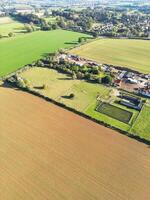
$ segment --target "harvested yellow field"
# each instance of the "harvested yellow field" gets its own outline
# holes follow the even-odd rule
[[[77,115],[29,94],[16,90],[1,87],[0,90],[0,199],[5,200],[149,200],[150,194],[150,149],[145,145],[104,127],[92,122]]]
[[[95,41],[86,44],[71,50],[70,53],[76,54],[80,56],[85,58],[94,60],[100,63],[110,64],[118,66],[125,67],[135,70],[140,71],[138,72],[150,73],[150,56],[149,58],[150,52],[150,45],[149,41],[145,40],[141,40],[121,39],[110,39],[106,38],[108,39],[99,39]]]

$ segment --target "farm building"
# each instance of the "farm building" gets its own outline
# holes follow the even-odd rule
[[[119,86],[121,85],[121,80],[120,79],[116,79],[115,81],[114,79],[114,86],[118,87]]]
[[[130,72],[126,72],[124,78],[133,78],[134,77],[134,73]]]
[[[143,96],[148,97],[150,98],[150,87],[149,86],[146,86],[146,87],[138,89],[140,90],[137,92]]]
[[[138,82],[139,81],[133,78],[128,78],[127,81],[128,82],[132,84],[137,84]]]
[[[141,100],[141,99],[134,97],[132,97],[127,95],[123,95],[122,94],[121,99],[119,102],[120,104],[128,107],[131,108],[138,110],[142,110],[141,109],[143,105],[142,101]]]
[[[125,71],[121,71],[119,75],[118,74],[118,79],[120,79],[124,78],[124,77],[127,72]]]

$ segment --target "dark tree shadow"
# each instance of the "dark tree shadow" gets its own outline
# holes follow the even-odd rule
[[[74,42],[65,42],[64,44],[70,45],[74,45],[79,43],[76,41],[72,41]]]
[[[42,90],[43,88],[43,86],[35,86],[32,88]]]
[[[71,80],[73,79],[69,77],[67,78],[56,78],[59,80]]]
[[[60,97],[63,97],[61,98],[68,99],[73,99],[69,96],[71,95],[64,95]]]
[[[41,54],[42,57],[46,57],[51,56],[49,57],[54,56],[57,54],[55,52],[53,53],[48,52],[50,53],[45,53]]]

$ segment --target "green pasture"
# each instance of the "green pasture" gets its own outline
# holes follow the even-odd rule
[[[109,94],[110,90],[109,88],[104,87],[104,86],[99,84],[95,84],[89,83],[85,81],[80,81],[80,83],[79,84],[75,84],[67,91],[66,91],[65,95],[67,98],[68,95],[72,93],[76,95],[75,96],[73,100],[68,100],[70,99],[64,98],[57,99],[61,102],[80,111],[85,112],[92,103],[96,101],[97,96],[102,95],[104,96]]]
[[[150,107],[145,105],[142,110],[140,114],[132,128],[131,131],[132,134],[140,136],[142,138],[146,138],[144,139],[150,140]]]
[[[68,31],[62,30],[57,30],[53,31],[38,31],[31,33],[12,38],[0,40],[0,53],[1,51],[0,60],[0,76],[3,76],[8,74],[22,67],[27,64],[29,64],[47,54],[48,53],[54,52],[62,48],[68,48],[74,46],[77,42],[79,37],[86,36],[88,36],[87,35],[75,32]]]
[[[103,95],[107,93],[108,94],[110,90],[107,88],[99,84],[92,84],[85,81],[79,80],[74,80],[70,77],[64,74],[60,73],[59,73],[55,70],[37,67],[35,67],[21,73],[21,77],[29,81],[30,84],[32,89],[37,91],[46,96],[56,100],[57,101],[65,104],[68,106],[80,111],[85,111],[90,104],[94,101],[96,100],[97,95]],[[76,96],[72,99],[68,98],[71,93],[72,93]],[[46,84],[46,89],[37,89],[44,85],[42,84]]]
[[[73,80],[65,74],[59,73],[55,70],[45,68],[37,67],[33,67],[35,68],[30,68],[30,69],[21,73],[21,77],[24,78],[29,81],[31,88],[39,92],[45,96],[55,99],[55,100],[66,94],[66,91],[70,90],[71,87],[75,84],[79,84],[80,81],[76,80]],[[46,85],[46,89],[42,90],[43,89],[37,89],[43,86],[44,83]]]

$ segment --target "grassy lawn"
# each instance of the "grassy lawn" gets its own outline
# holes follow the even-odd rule
[[[3,36],[7,36],[9,32],[10,33],[11,32],[18,35],[19,34],[23,32],[24,30],[23,31],[24,25],[22,23],[15,21],[9,17],[0,17],[0,34]]]
[[[72,93],[76,95],[75,96],[73,100],[70,100],[66,98],[63,98],[57,99],[61,102],[80,111],[85,112],[89,106],[94,102],[92,101],[96,101],[97,95],[104,95],[102,96],[108,95],[110,90],[107,88],[99,84],[94,84],[83,81],[79,81],[81,82],[79,84],[75,84],[69,89],[71,90],[66,91],[65,95],[67,96]]]
[[[66,93],[66,91],[70,90],[71,87],[75,84],[79,84],[79,82],[81,81],[69,79],[71,78],[66,75],[61,73],[59,73],[55,70],[45,68],[35,67],[36,68],[32,68],[22,73],[21,76],[29,81],[31,85],[32,89],[36,90],[42,94],[48,97],[55,99],[55,100],[61,97],[61,95],[65,95]],[[44,89],[38,89],[44,84],[46,84],[47,88],[43,90]]]
[[[22,73],[21,76],[30,82],[31,88],[39,92],[44,95],[56,100],[57,101],[65,104],[68,106],[85,113],[90,116],[91,116],[96,119],[104,122],[119,128],[123,130],[129,131],[133,122],[137,116],[138,112],[135,111],[131,109],[127,109],[117,105],[118,107],[126,110],[133,113],[132,119],[131,119],[129,124],[126,124],[118,120],[96,111],[97,99],[98,94],[102,98],[106,99],[109,97],[111,89],[102,85],[89,83],[85,81],[81,80],[73,80],[65,74],[59,73],[55,70],[43,68],[36,67],[28,70]],[[72,93],[76,96],[72,99],[68,98],[71,93]],[[40,89],[40,87],[44,84],[46,85],[46,89]]]
[[[56,30],[54,31],[47,31],[45,32],[39,31],[12,38],[6,39],[2,39],[0,42],[0,50],[1,54],[0,63],[0,76],[3,76],[8,74],[27,64],[28,64],[38,59],[44,55],[51,52],[54,52],[61,48],[68,48],[74,45],[75,42],[77,42],[79,37],[83,36],[87,36],[87,35],[75,32],[60,30]]]
[[[136,123],[134,124],[131,130],[131,133],[139,136],[142,138],[146,138],[146,139],[150,140],[150,107],[145,105],[142,110],[138,118],[137,119]]]
[[[143,40],[139,40],[119,39],[100,39],[84,45],[78,48],[71,50],[71,53],[79,55],[83,57],[97,61],[97,62],[110,64],[127,67],[130,68],[143,72],[149,73],[150,71],[150,41]]]
[[[29,81],[31,85],[32,89],[36,90],[42,94],[46,96],[54,99],[58,101],[76,109],[80,111],[82,111],[86,110],[89,105],[95,101],[98,94],[104,95],[109,93],[109,89],[101,85],[97,84],[92,84],[84,81],[78,80],[73,80],[65,74],[59,73],[55,70],[43,68],[40,68],[36,67],[38,68],[33,68],[26,71],[21,74],[21,76]],[[68,98],[71,93],[75,94],[75,96],[72,100]],[[46,89],[38,89],[44,84],[46,84]]]

